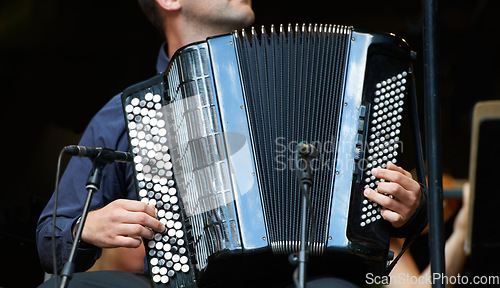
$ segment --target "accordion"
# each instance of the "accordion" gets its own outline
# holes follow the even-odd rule
[[[271,26],[270,31],[242,30],[185,46],[176,52],[165,72],[123,91],[122,98],[131,152],[136,156],[133,161],[138,198],[143,202],[156,205],[158,218],[167,228],[166,232],[155,234],[152,240],[144,240],[152,280],[157,287],[203,287],[213,285],[219,287],[225,278],[245,279],[244,275],[260,278],[279,271],[288,271],[287,256],[299,249],[301,194],[295,174],[294,150],[298,142],[306,141],[317,146],[320,155],[311,163],[315,178],[309,196],[311,207],[308,232],[310,254],[309,273],[327,274],[332,271],[360,271],[358,277],[365,277],[366,271],[379,271],[387,263],[390,225],[380,215],[380,206],[364,198],[362,191],[367,187],[375,189],[380,180],[369,174],[372,167],[384,167],[389,161],[400,164],[405,154],[415,156],[411,148],[420,145],[411,121],[416,116],[410,50],[405,41],[391,34],[370,32],[346,26],[304,24]]]

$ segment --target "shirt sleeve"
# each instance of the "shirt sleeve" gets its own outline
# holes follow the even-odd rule
[[[92,160],[85,158],[73,157],[68,164],[59,182],[59,192],[54,234],[56,250],[56,260],[59,271],[68,259],[73,242],[72,229],[74,224],[81,214],[87,195],[86,182],[92,167]],[[89,124],[80,141],[79,145],[94,147],[103,147],[121,151],[128,151],[129,147],[125,129],[125,123],[120,98],[118,94],[110,100],[94,117]],[[119,198],[136,199],[136,195],[131,165],[122,163],[113,163],[103,169],[102,183],[99,191],[93,194],[90,210],[96,210]],[[38,222],[36,234],[38,253],[44,270],[53,274],[52,241],[52,217],[54,201],[54,194],[49,201],[41,214]],[[81,242],[75,261],[75,272],[88,270],[100,256],[101,248]]]

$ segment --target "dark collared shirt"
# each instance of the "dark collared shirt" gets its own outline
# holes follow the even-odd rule
[[[73,241],[72,230],[73,225],[80,216],[87,196],[85,186],[92,164],[90,160],[85,158],[73,157],[70,161],[60,181],[55,235],[56,243],[56,258],[58,269],[61,269],[68,258]],[[120,151],[129,151],[129,148],[120,94],[111,99],[93,118],[86,129],[80,141],[79,145],[94,147],[104,147]],[[120,163],[114,163],[104,168],[102,183],[99,191],[93,195],[91,210],[98,209],[119,198],[137,199],[133,176],[132,165]],[[52,249],[51,250],[52,215],[54,200],[54,194],[40,216],[36,232],[38,252],[43,268],[48,272],[53,272]],[[101,249],[82,242],[75,261],[75,271],[84,271],[91,267],[100,255]],[[165,51],[165,45],[162,45],[158,57],[156,66],[158,73],[165,71],[169,61]]]

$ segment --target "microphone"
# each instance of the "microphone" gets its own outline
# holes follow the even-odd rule
[[[75,226],[75,240],[72,244],[68,260],[64,265],[61,271],[62,278],[59,287],[68,287],[68,284],[73,275],[75,267],[74,261],[80,244],[83,227],[89,211],[93,194],[99,190],[102,181],[103,169],[108,165],[114,162],[121,162],[125,163],[132,162],[133,158],[133,153],[116,151],[106,148],[96,148],[83,146],[71,145],[63,148],[63,152],[72,156],[85,157],[92,160],[92,168],[87,180],[86,187],[88,194],[82,211],[82,215],[78,221],[81,219],[80,224]],[[56,210],[57,200],[54,203],[54,216]],[[54,199],[58,199],[56,195]]]
[[[85,157],[93,160],[97,159],[108,164],[113,162],[117,162],[128,163],[132,162],[134,157],[132,153],[126,152],[116,151],[111,149],[99,147],[95,148],[91,147],[74,145],[64,147],[64,152],[72,156]]]
[[[308,215],[311,215],[311,225],[312,233],[309,235],[315,235],[317,227],[316,226],[316,220],[313,206],[310,197],[310,190],[313,185],[313,171],[312,164],[313,158],[319,157],[319,152],[314,145],[304,142],[297,143],[295,156],[296,170],[295,170],[301,194],[301,211],[300,248],[297,254],[297,259],[295,263],[297,266],[294,273],[294,281],[297,287],[306,287],[306,275],[308,256],[310,249],[307,243],[309,242],[307,233],[308,219]],[[301,167],[300,162],[301,159],[305,161],[305,165]]]
[[[316,149],[314,145],[303,142],[300,142],[297,146],[297,150],[301,157],[314,158],[316,158],[319,154],[318,150]]]

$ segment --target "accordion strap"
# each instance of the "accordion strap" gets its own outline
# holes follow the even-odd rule
[[[416,234],[409,238],[406,238],[403,244],[401,251],[396,257],[385,269],[383,274],[386,276],[388,276],[391,272],[399,260],[406,251],[417,238],[419,235],[420,234]]]

